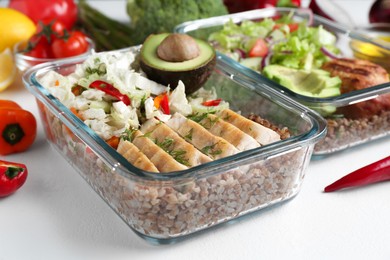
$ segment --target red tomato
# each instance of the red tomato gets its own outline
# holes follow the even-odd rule
[[[38,21],[58,19],[58,21],[62,22],[68,30],[71,30],[77,19],[77,6],[73,0],[9,0],[9,7],[17,10],[25,14],[33,20],[37,25]]]
[[[268,53],[268,47],[264,39],[260,38],[258,39],[257,39],[255,43],[249,52],[249,57],[265,57]]]
[[[60,39],[58,38],[54,40],[51,46],[51,48],[55,58],[61,58],[70,57],[74,56],[79,55],[87,51],[88,47],[88,43],[86,39],[86,37],[82,32],[78,31],[72,31],[67,39]]]
[[[37,27],[37,31],[38,35],[39,33],[43,34],[47,37],[49,37],[50,35],[51,40],[54,40],[54,38],[63,36],[66,29],[64,24],[56,19],[50,20],[44,19],[46,20],[40,21],[39,22]]]
[[[34,57],[39,58],[53,58],[53,54],[51,50],[50,44],[46,38],[42,36],[34,35],[30,40],[29,42],[30,46],[28,47],[32,48],[26,52],[25,55]]]

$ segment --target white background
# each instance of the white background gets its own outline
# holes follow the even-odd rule
[[[249,216],[234,223],[220,226],[197,235],[176,245],[157,246],[149,244],[133,233],[129,228],[95,193],[70,165],[46,142],[33,96],[26,91],[20,82],[16,82],[10,89],[0,93],[0,99],[12,99],[34,113],[39,122],[37,139],[32,147],[26,152],[0,158],[12,161],[24,162],[29,167],[29,175],[26,183],[17,193],[0,201],[0,260],[27,259],[207,259],[390,259],[390,183],[386,182],[348,191],[325,194],[322,191],[324,187],[349,172],[387,156],[390,154],[390,142],[388,138],[339,153],[322,160],[312,161],[308,167],[302,189],[298,196],[286,203]],[[349,12],[356,24],[367,24],[368,9],[373,1],[364,0],[344,1],[338,3]],[[97,7],[112,16],[125,18],[124,1],[91,1]],[[5,5],[4,0],[0,5]]]

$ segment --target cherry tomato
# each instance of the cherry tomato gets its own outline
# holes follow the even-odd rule
[[[48,41],[45,37],[38,35],[34,35],[30,40],[28,49],[25,55],[34,57],[39,58],[52,58],[53,56],[50,45]]]
[[[58,19],[58,21],[62,22],[69,31],[73,26],[77,20],[77,6],[73,0],[9,0],[9,7],[17,10],[25,14],[29,17],[36,23],[39,23],[37,21]]]
[[[72,31],[67,39],[59,38],[55,39],[52,44],[51,47],[53,53],[55,58],[64,58],[79,55],[87,51],[88,47],[88,41],[87,43],[86,37],[82,32],[78,31]]]
[[[46,38],[50,37],[53,41],[55,37],[56,38],[64,36],[66,28],[64,24],[56,19],[51,20],[47,19],[38,22],[37,30],[37,34],[43,34]]]
[[[260,38],[258,39],[257,39],[255,43],[249,52],[249,57],[265,57],[268,53],[268,47],[264,39]]]

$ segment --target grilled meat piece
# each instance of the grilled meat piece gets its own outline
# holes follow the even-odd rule
[[[177,160],[183,164],[189,167],[195,166],[212,161],[212,159],[198,150],[191,144],[181,137],[174,131],[168,126],[154,118],[148,120],[142,125],[141,130],[143,132]]]
[[[330,72],[332,76],[338,76],[342,81],[341,93],[347,93],[356,90],[362,89],[380,84],[382,83],[389,82],[389,76],[386,70],[380,66],[369,61],[364,60],[354,59],[341,58],[339,59],[335,59],[326,63],[321,68]]]
[[[134,138],[132,142],[135,146],[137,146],[140,151],[146,155],[149,159],[156,167],[160,172],[165,172],[178,171],[188,169],[188,167],[178,162],[169,154],[151,140],[140,131],[136,131],[134,134]]]
[[[242,151],[251,149],[259,147],[260,145],[254,138],[249,135],[245,133],[235,126],[221,119],[217,116],[212,114],[206,114],[204,118],[201,119],[198,123],[201,125],[211,133],[224,139],[233,145],[239,150]]]
[[[326,63],[321,68],[330,72],[331,76],[338,76],[342,81],[341,93],[343,94],[353,91],[375,86],[384,83],[389,82],[389,76],[387,71],[380,66],[369,61],[356,59],[339,58],[341,59],[335,59]],[[344,107],[339,109],[339,112],[343,113],[346,117],[353,118],[359,118],[366,117],[378,114],[382,111],[390,109],[390,94],[385,94],[373,99]]]
[[[255,122],[242,116],[239,114],[229,109],[225,109],[217,113],[217,114],[221,119],[235,126],[245,133],[251,136],[258,142],[262,145],[271,144],[269,143],[275,142],[280,140],[280,135],[274,131]]]
[[[231,144],[222,138],[214,135],[206,130],[206,129],[199,124],[192,120],[188,119],[179,113],[175,113],[170,120],[167,121],[166,124],[189,142],[205,154],[206,154],[215,160],[217,159],[226,157],[235,154],[240,151]]]
[[[144,153],[141,152],[135,145],[128,141],[121,140],[118,146],[117,151],[131,163],[136,167],[137,167],[143,170],[153,172],[159,172],[157,168],[155,166]]]

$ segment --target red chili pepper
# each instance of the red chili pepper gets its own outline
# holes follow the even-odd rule
[[[221,103],[222,99],[214,99],[216,100],[211,100],[205,101],[201,103],[203,106],[217,106]]]
[[[388,157],[366,166],[359,169],[345,176],[333,183],[328,186],[323,190],[326,192],[330,192],[346,188],[353,187],[361,186],[387,180],[390,180],[390,155]]]
[[[90,88],[94,88],[102,91],[109,95],[114,97],[121,101],[126,105],[129,106],[131,103],[130,99],[127,95],[123,94],[111,84],[108,83],[100,80],[95,80],[97,81],[93,81],[89,86]]]
[[[13,193],[17,190],[25,183],[28,173],[27,167],[24,164],[5,161],[0,160],[0,197],[4,197],[9,195]]]

